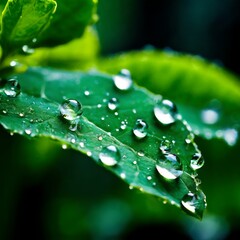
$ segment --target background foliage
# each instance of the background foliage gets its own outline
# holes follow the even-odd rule
[[[202,188],[207,196],[208,206],[206,216],[201,223],[190,218],[170,205],[166,205],[158,200],[144,195],[137,191],[128,189],[127,185],[117,179],[110,173],[99,167],[87,157],[69,149],[63,150],[59,145],[47,140],[29,140],[16,135],[11,136],[1,128],[0,142],[1,158],[1,172],[0,239],[16,239],[22,237],[36,239],[128,239],[144,235],[148,236],[166,232],[169,237],[173,234],[181,235],[188,239],[213,239],[233,239],[233,234],[239,231],[240,202],[239,153],[239,142],[234,146],[229,146],[221,140],[206,140],[200,137],[196,140],[205,157],[206,162],[204,167],[198,171],[202,181]],[[104,56],[125,51],[152,48],[166,49],[198,55],[222,65],[235,74],[240,74],[238,59],[240,53],[239,44],[239,33],[240,19],[237,0],[225,0],[220,2],[216,0],[201,0],[161,1],[157,2],[130,0],[100,0],[98,6],[99,20],[94,24],[99,35],[99,48],[89,50],[90,54],[95,51]],[[83,55],[83,61],[90,55]],[[45,55],[44,48],[41,54]],[[64,65],[67,60],[63,59]]]

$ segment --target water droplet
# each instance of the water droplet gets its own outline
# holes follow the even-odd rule
[[[28,135],[30,135],[32,133],[31,129],[25,129],[25,133]]]
[[[137,152],[138,156],[143,157],[145,155],[143,151],[141,150]]]
[[[98,136],[98,140],[101,141],[103,140],[103,138],[100,134],[100,136]]]
[[[198,153],[193,154],[192,158],[190,162],[190,164],[192,168],[192,169],[196,170],[200,168],[204,165],[204,158],[203,160],[202,156],[200,152],[196,152]]]
[[[193,142],[194,138],[194,134],[193,133],[189,133],[186,139],[185,140],[186,143],[189,144]]]
[[[70,100],[66,100],[61,104],[60,109],[61,114],[63,118],[70,121],[78,119],[82,113],[82,106],[77,100],[69,99]]]
[[[77,130],[79,125],[78,126],[78,121],[73,121],[75,120],[71,121],[71,123],[69,127],[69,130],[73,131],[73,132]]]
[[[127,128],[127,121],[122,121],[120,127],[123,131],[124,130]]]
[[[137,137],[135,138],[142,139],[147,136],[148,130],[148,125],[145,121],[141,119],[137,119],[135,125],[133,129],[133,134]]]
[[[67,149],[67,145],[66,144],[62,144],[62,149],[65,149],[63,150]]]
[[[20,118],[21,117],[24,117],[26,115],[23,113],[19,113]]]
[[[175,179],[180,176],[183,172],[182,170],[182,166],[179,159],[176,155],[169,153],[165,153],[161,159],[158,162],[156,166],[157,171],[165,178],[168,179]]]
[[[201,111],[201,117],[202,121],[206,124],[215,124],[219,119],[219,113],[214,109],[205,109]]]
[[[189,213],[195,214],[199,217],[201,218],[202,216],[203,211],[206,207],[207,205],[206,201],[206,197],[204,193],[200,190],[199,190],[195,192],[189,192],[183,196],[182,200],[181,201],[181,206],[183,210]]]
[[[84,90],[84,95],[87,96],[91,95],[90,94],[90,92],[86,90],[85,92]]]
[[[9,79],[6,83],[4,87],[4,92],[7,96],[11,97],[15,97],[20,94],[21,89],[20,85],[18,81],[14,79]]]
[[[169,100],[165,99],[166,100],[159,101],[155,107],[154,108],[154,114],[156,118],[160,123],[164,125],[168,125],[174,123],[176,120],[178,116],[177,112],[177,108],[175,104]]]
[[[147,180],[150,180],[148,181],[152,180],[152,176],[147,176]]]
[[[120,175],[121,178],[124,179],[126,178],[126,175],[123,171]]]
[[[23,45],[22,48],[23,53],[26,54],[30,54],[34,53],[34,49],[29,47],[28,45]]]
[[[104,147],[100,153],[99,156],[100,161],[105,165],[108,166],[115,166],[120,160],[120,153],[117,147],[113,145],[109,145],[111,146]]]
[[[122,69],[119,73],[119,74],[114,76],[113,80],[115,85],[117,89],[122,90],[129,90],[132,86],[132,82],[131,75],[129,71],[130,70],[124,69]]]
[[[165,139],[163,141],[162,139],[160,146],[160,150],[163,152],[161,153],[165,153],[170,152],[173,146],[173,145],[172,141]]]
[[[118,100],[115,98],[111,98],[108,102],[108,108],[113,111],[117,109],[119,104]]]
[[[223,137],[226,142],[229,146],[234,146],[236,143],[238,139],[238,131],[235,129],[226,129],[225,131],[224,129],[223,136]]]

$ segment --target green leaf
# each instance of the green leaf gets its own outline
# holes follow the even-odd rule
[[[50,48],[44,47],[34,49],[33,53],[26,55],[19,55],[15,56],[19,63],[29,66],[49,66],[58,68],[71,69],[76,68],[80,69],[84,69],[88,67],[89,62],[94,61],[98,56],[100,47],[99,45],[99,41],[97,33],[95,29],[89,26],[85,30],[83,35],[81,38],[75,39],[66,44]],[[9,59],[9,63],[10,61],[13,59]]]
[[[8,55],[18,49],[25,45],[31,44],[33,40],[37,38],[42,31],[47,27],[52,16],[55,11],[56,7],[56,2],[53,0],[8,0],[3,12],[2,11],[1,31],[0,35],[1,43],[3,51],[3,56]]]
[[[157,94],[161,93],[166,98],[172,99],[177,105],[184,119],[186,119],[196,134],[208,139],[215,138],[219,138],[224,140],[231,146],[237,142],[240,126],[240,86],[239,77],[224,68],[197,56],[186,54],[156,50],[143,50],[141,51],[134,51],[126,53],[117,54],[100,59],[94,67],[111,74],[116,74],[121,68],[127,68],[132,74],[134,81],[140,85],[145,87]]]
[[[81,37],[84,32],[85,28],[89,25],[91,25],[96,22],[97,18],[96,12],[97,8],[97,0],[57,0],[57,4],[58,4],[56,12],[53,18],[49,27],[39,38],[35,46],[54,46],[66,43],[76,38]]]
[[[155,116],[153,110],[156,104],[162,103],[161,95],[154,95],[145,89],[131,84],[129,90],[120,90],[115,81],[122,83],[126,82],[131,83],[130,78],[121,76],[115,77],[95,72],[86,73],[54,70],[55,69],[35,67],[29,69],[24,73],[16,76],[21,86],[21,92],[17,94],[16,82],[9,87],[10,82],[2,83],[3,87],[0,92],[0,123],[13,133],[18,133],[28,137],[47,137],[58,141],[65,147],[69,147],[88,155],[100,165],[111,171],[128,183],[130,187],[139,189],[143,192],[159,197],[178,207],[182,207],[188,214],[201,218],[205,208],[205,197],[199,186],[199,181],[197,177],[197,168],[193,168],[190,164],[194,154],[198,153],[201,157],[199,149],[193,140],[194,136],[190,131],[188,125],[175,110],[164,120],[173,122],[168,125],[160,123]],[[81,109],[76,109],[78,113],[64,110],[62,102],[70,99],[79,101],[82,105],[83,112],[81,116]],[[165,157],[169,157],[178,169],[167,178],[160,175],[166,166],[161,165],[166,161]],[[190,192],[197,194],[188,197],[186,204],[190,207],[188,211],[183,207],[182,199]],[[105,165],[103,160],[111,160],[112,165],[116,159],[116,166]],[[133,129],[137,122],[141,125],[137,127],[134,135]],[[197,158],[203,164],[203,158]],[[112,157],[106,158],[109,153]],[[178,163],[175,158],[180,158]]]

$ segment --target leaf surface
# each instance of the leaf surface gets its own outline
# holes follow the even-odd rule
[[[55,46],[63,44],[75,39],[81,37],[84,31],[87,26],[91,25],[97,21],[97,17],[96,13],[97,9],[97,0],[57,0],[57,9],[52,20],[50,25],[39,38],[35,46]]]
[[[194,55],[156,50],[143,50],[141,51],[133,51],[101,58],[94,67],[106,72],[114,74],[118,73],[122,68],[126,68],[131,71],[134,81],[140,85],[145,87],[157,94],[161,93],[163,97],[171,99],[177,104],[180,112],[190,125],[196,134],[208,139],[215,138],[219,138],[223,139],[231,146],[237,142],[240,126],[240,84],[239,77],[235,75],[223,67]]]
[[[0,38],[3,51],[3,55],[8,55],[14,51],[19,49],[24,45],[32,44],[34,39],[36,39],[39,35],[48,25],[52,16],[56,9],[56,2],[53,0],[38,0],[40,1],[32,0],[9,0],[6,5],[2,13]]]
[[[173,122],[167,125],[159,122],[155,116],[153,109],[163,100],[161,95],[155,95],[145,89],[133,84],[129,89],[121,90],[116,82],[116,76],[93,72],[86,73],[54,70],[55,69],[35,67],[28,69],[25,73],[14,76],[19,81],[21,88],[21,93],[13,98],[6,91],[9,82],[2,81],[2,88],[0,94],[0,122],[7,129],[14,133],[18,133],[28,137],[35,137],[39,136],[51,138],[60,142],[65,147],[69,147],[88,155],[100,165],[116,174],[132,188],[136,188],[160,198],[178,207],[182,207],[188,214],[201,218],[206,206],[205,197],[199,186],[199,181],[197,175],[197,169],[190,165],[193,155],[200,152],[194,141],[194,137],[188,125],[177,111]],[[60,112],[63,102],[70,99],[80,101],[83,111],[76,128],[72,128],[72,119],[68,120]],[[174,164],[180,165],[180,174],[175,178],[170,178],[160,174],[158,166],[165,162],[167,156],[172,160],[179,157],[179,161],[173,161]],[[134,132],[133,128],[139,130],[136,124],[139,120],[144,121],[147,125],[146,131]],[[116,166],[104,164],[103,157],[111,160],[116,160]],[[165,165],[161,169],[165,171]],[[187,203],[188,209],[184,208]],[[175,167],[171,166],[170,171]],[[185,198],[190,192],[190,196]]]

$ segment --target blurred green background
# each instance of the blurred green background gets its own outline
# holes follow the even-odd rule
[[[45,139],[39,139],[29,140],[17,135],[10,136],[1,126],[0,145],[1,156],[0,167],[0,239],[26,239],[75,240],[79,239],[108,240],[133,239],[137,237],[148,237],[148,239],[165,234],[168,238],[177,237],[187,239],[206,240],[235,239],[235,234],[240,234],[240,176],[239,172],[240,164],[239,142],[233,147],[228,146],[222,140],[206,140],[199,138],[195,139],[205,158],[205,166],[199,170],[199,176],[202,181],[201,186],[207,197],[208,206],[202,222],[187,216],[173,206],[166,204],[151,196],[147,196],[135,190],[130,190],[126,184],[106,170],[96,165],[94,161],[78,152],[69,149],[63,150],[59,144]],[[101,47],[101,55],[105,56],[126,51],[147,48],[169,49],[198,55],[222,65],[236,74],[240,74],[239,58],[240,50],[239,44],[240,40],[239,30],[240,25],[239,0],[165,0],[161,1],[133,0],[99,0],[98,11],[99,19],[95,27],[98,31]]]

